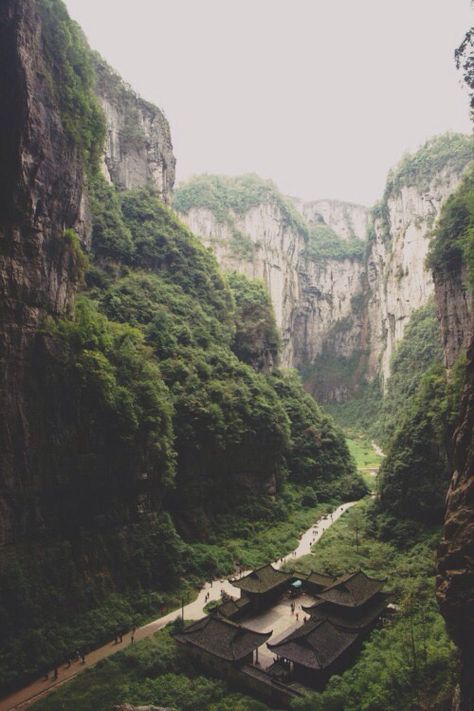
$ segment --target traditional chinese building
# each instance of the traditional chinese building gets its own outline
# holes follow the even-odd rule
[[[224,617],[235,621],[241,619],[247,615],[252,609],[251,601],[246,597],[242,597],[238,599],[230,598],[225,601],[214,610]]]
[[[310,615],[313,622],[326,619],[335,625],[350,630],[361,632],[371,629],[386,607],[388,602],[387,595],[381,591],[386,581],[371,578],[361,571],[340,577],[331,585],[318,593],[316,604],[302,608]]]
[[[284,591],[288,589],[294,577],[293,575],[276,569],[270,564],[253,571],[240,579],[235,579],[230,581],[233,586],[241,589],[241,595],[250,601],[254,612],[266,609],[278,601]]]
[[[301,692],[273,678],[258,666],[258,650],[271,636],[272,632],[264,633],[256,632],[223,617],[219,614],[214,613],[174,634],[174,639],[206,672],[225,679],[228,684],[240,692],[245,692],[260,699],[274,708],[289,709],[292,701],[301,696]]]
[[[274,644],[267,644],[269,650],[275,653],[278,659],[275,669],[282,668],[288,668],[288,680],[295,681],[319,690],[323,689],[327,681],[332,674],[342,672],[352,660],[357,650],[358,633],[354,631],[347,630],[337,627],[327,620],[317,620],[308,622],[299,627],[282,640]]]
[[[225,673],[229,667],[237,667],[253,663],[254,653],[257,658],[259,648],[270,638],[272,632],[264,633],[256,632],[238,624],[217,614],[212,614],[185,628],[174,635],[175,641],[185,649],[187,653],[203,665],[210,667],[215,672]]]

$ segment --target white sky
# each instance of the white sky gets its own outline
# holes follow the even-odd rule
[[[284,192],[309,199],[330,197],[370,204],[381,196],[388,169],[400,159],[404,151],[414,149],[428,138],[445,130],[470,131],[468,100],[454,65],[453,54],[473,19],[469,0],[65,0],[71,14],[82,25],[92,46],[145,98],[162,107],[170,122],[178,168],[178,181],[202,172],[232,174],[254,172],[273,179]]]

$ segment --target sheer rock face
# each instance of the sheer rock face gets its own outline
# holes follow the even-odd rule
[[[471,311],[471,298],[467,286],[467,275],[464,268],[461,273],[452,276],[439,272],[434,273],[435,293],[435,299],[438,317],[441,325],[446,368],[451,368],[459,355],[466,352],[469,347],[473,329]]]
[[[264,280],[270,294],[278,327],[282,336],[282,353],[281,362],[284,367],[293,367],[313,360],[322,350],[331,325],[350,316],[352,308],[351,298],[362,291],[362,263],[353,259],[316,261],[305,257],[305,239],[292,225],[287,225],[277,205],[271,201],[251,208],[243,215],[233,215],[234,226],[220,222],[208,208],[193,208],[182,218],[190,228],[215,254],[220,265],[224,270],[242,272],[246,277]],[[233,241],[233,233],[235,229],[248,237],[252,245],[252,255],[240,254]],[[344,343],[340,348],[345,352],[351,349],[350,343]]]
[[[360,239],[365,239],[369,218],[369,211],[367,207],[360,205],[337,200],[318,200],[307,202],[296,199],[293,199],[295,206],[298,210],[306,219],[310,223],[319,224],[324,223],[331,227],[337,235],[343,239],[349,239],[356,236]]]
[[[383,382],[390,376],[390,363],[397,345],[403,337],[405,329],[413,312],[427,303],[434,293],[434,284],[431,272],[426,266],[426,257],[428,253],[432,228],[447,197],[455,190],[461,179],[460,173],[452,170],[443,170],[433,176],[428,187],[422,191],[416,186],[404,186],[387,197],[387,220],[385,224],[379,219],[375,221],[374,238],[371,243],[367,260],[368,300],[367,315],[370,338],[369,351],[369,376],[380,374]]]
[[[434,272],[437,308],[441,324],[447,366],[451,367],[458,356],[468,349],[466,379],[462,397],[458,425],[451,444],[454,471],[447,497],[444,534],[438,553],[437,598],[450,634],[460,650],[461,662],[461,679],[453,700],[453,710],[458,711],[474,711],[474,440],[474,329],[472,303],[466,287],[467,281],[465,271],[453,274]]]
[[[83,171],[80,156],[63,129],[60,113],[48,79],[50,68],[45,66],[42,44],[41,23],[35,4],[24,0],[3,0],[0,6],[0,184],[0,489],[0,543],[6,540],[15,528],[22,528],[24,523],[15,512],[22,510],[22,518],[34,513],[29,505],[19,507],[17,497],[35,488],[31,459],[29,411],[33,404],[27,378],[34,369],[34,351],[40,338],[39,329],[46,316],[67,313],[71,307],[78,280],[78,261],[74,246],[65,235],[65,229],[74,228],[84,246],[88,244],[90,234],[88,204],[83,188]]]
[[[283,343],[282,366],[297,367],[311,364],[319,354],[359,360],[356,372],[371,379],[380,376],[383,382],[390,376],[390,361],[414,311],[427,303],[434,293],[433,277],[425,264],[432,227],[446,198],[455,190],[461,178],[459,170],[443,170],[434,176],[425,190],[412,186],[396,189],[387,197],[387,221],[376,220],[366,259],[313,259],[306,256],[304,236],[285,220],[277,204],[270,202],[253,207],[243,214],[232,214],[232,225],[221,223],[208,208],[193,208],[181,217],[213,252],[224,270],[234,270],[264,281],[270,293]],[[295,200],[295,205],[308,222],[324,223],[345,239],[353,235],[364,237],[369,213],[366,208],[335,201],[316,201],[308,204]],[[346,385],[340,388],[333,384],[324,390],[318,384],[314,393],[322,402],[345,399],[352,394]],[[235,242],[235,229],[250,240],[252,249],[241,254]],[[461,312],[463,308],[461,297],[456,308]]]
[[[454,472],[447,498],[444,535],[438,554],[438,567],[437,594],[440,607],[450,633],[460,650],[462,667],[460,687],[452,706],[462,711],[473,711],[474,707],[474,444],[473,440],[474,420],[474,341],[472,341],[468,354],[467,379],[463,394],[459,422],[453,441],[454,449]]]
[[[96,92],[105,115],[107,126],[106,149],[103,168],[106,178],[120,189],[130,189],[148,186],[168,204],[170,200],[175,178],[175,161],[168,122],[161,110],[152,104],[142,99],[111,69],[103,61],[96,60],[97,81]]]

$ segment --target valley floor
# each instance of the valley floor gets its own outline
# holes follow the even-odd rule
[[[60,668],[57,680],[49,679],[39,679],[30,685],[0,701],[0,711],[10,711],[27,708],[40,699],[50,694],[85,670],[91,668],[104,659],[122,650],[124,646],[131,644],[131,631],[123,636],[122,643],[110,643],[99,648],[87,655],[85,665],[77,661],[73,662],[69,668]],[[240,597],[240,590],[233,586],[227,579],[217,579],[205,583],[194,600],[180,609],[176,609],[137,629],[134,634],[134,642],[150,637],[183,614],[185,619],[198,619],[205,615],[205,606],[210,602],[220,600],[222,590],[234,597]],[[296,559],[311,553],[312,546],[319,540],[327,529],[341,517],[343,513],[357,502],[350,502],[338,506],[333,512],[321,517],[310,526],[299,539],[298,546],[290,553],[273,562],[274,566],[278,568],[285,564],[289,564]],[[243,570],[240,575],[245,575],[251,571]]]
[[[456,654],[438,610],[434,593],[435,552],[439,539],[439,529],[420,531],[410,537],[410,544],[381,539],[377,532],[378,518],[368,498],[341,516],[341,511],[334,526],[326,520],[326,533],[309,554],[297,559],[290,555],[285,567],[296,565],[302,572],[315,569],[335,575],[360,567],[371,576],[387,578],[386,589],[392,594],[397,610],[390,623],[375,630],[364,646],[355,664],[343,674],[332,678],[324,694],[310,694],[293,704],[298,711],[362,711],[449,711],[456,674]],[[169,706],[182,711],[266,711],[268,706],[230,690],[224,682],[205,676],[179,653],[167,627],[136,645],[127,644],[121,654],[116,654],[38,704],[38,710],[109,711],[118,703],[155,704]]]

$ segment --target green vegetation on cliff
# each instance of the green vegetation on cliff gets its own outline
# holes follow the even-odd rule
[[[442,365],[438,329],[432,313],[426,307],[415,314],[393,361],[393,370],[383,411],[386,416],[382,430],[387,438],[393,433],[381,471],[380,480],[380,504],[386,512],[398,518],[429,522],[441,519],[451,468],[449,461],[450,442],[458,414],[461,391],[465,375],[465,358],[460,356],[450,372],[446,373]],[[461,279],[463,267],[467,268],[471,280],[474,273],[474,174],[471,167],[467,172],[459,188],[446,201],[435,229],[428,260],[429,266],[438,274],[444,274],[453,279]]]
[[[472,289],[474,285],[474,164],[467,172],[459,188],[448,198],[435,228],[428,258],[428,266],[433,270],[440,273],[460,275],[463,265],[467,268]]]
[[[398,192],[404,187],[416,186],[421,193],[428,190],[433,178],[444,170],[455,170],[461,172],[473,158],[473,141],[472,137],[462,134],[448,132],[428,140],[422,147],[412,154],[406,154],[397,166],[389,173],[385,191],[385,196]]]
[[[434,178],[440,183],[443,179],[443,171],[462,174],[473,158],[474,148],[472,137],[455,133],[446,133],[429,140],[413,154],[406,154],[397,166],[389,172],[383,197],[371,210],[372,225],[369,229],[369,242],[375,239],[374,223],[386,243],[390,241],[392,228],[388,206],[389,200],[404,188],[414,187],[422,194],[428,191]]]
[[[428,523],[441,522],[450,474],[447,452],[447,447],[458,412],[460,393],[464,376],[464,366],[461,360],[452,371],[448,380],[443,364],[435,365],[422,377],[415,397],[408,402],[400,422],[394,433],[381,466],[379,484],[381,509],[401,519],[410,519]]]
[[[443,357],[440,329],[433,302],[430,302],[413,313],[405,330],[403,338],[398,345],[391,361],[390,376],[388,380],[382,408],[377,422],[374,428],[374,432],[379,440],[386,446],[411,402],[416,395],[419,388],[421,378],[433,365],[442,363]]]
[[[227,281],[233,295],[235,303],[235,332],[231,346],[233,351],[239,359],[259,370],[263,370],[277,364],[280,342],[280,338],[277,327],[270,297],[263,282],[249,279],[243,275],[234,272],[227,274]]]
[[[105,137],[105,120],[93,91],[95,84],[95,75],[92,54],[85,37],[79,25],[70,19],[64,3],[60,0],[38,0],[38,5],[41,15],[42,34],[46,59],[51,71],[49,79],[56,93],[61,111],[64,128],[71,140],[82,153],[88,168],[94,173],[98,167]]]
[[[366,249],[366,243],[362,240],[355,236],[348,239],[344,239],[338,236],[332,228],[322,223],[309,226],[309,235],[307,241],[306,253],[307,257],[315,260],[328,259],[334,259],[338,260],[347,259],[355,259],[360,260],[364,258]]]
[[[210,175],[196,176],[176,189],[173,204],[174,208],[181,214],[186,214],[193,208],[205,208],[211,211],[220,224],[233,224],[232,213],[243,215],[252,208],[267,204],[275,204],[280,211],[286,225],[305,236],[309,235],[306,222],[297,211],[290,200],[282,195],[272,181],[263,179],[253,173],[237,177]]]
[[[210,210],[219,223],[228,227],[231,233],[229,244],[230,251],[235,257],[249,260],[253,258],[257,245],[236,227],[236,216],[240,216],[260,205],[274,205],[280,212],[282,219],[282,226],[291,228],[302,236],[306,244],[305,253],[308,258],[316,260],[331,259],[362,259],[365,253],[365,242],[355,236],[349,239],[340,238],[326,223],[309,225],[305,219],[296,209],[291,199],[281,194],[274,183],[254,175],[246,175],[233,178],[224,176],[202,175],[195,177],[178,187],[175,193],[173,205],[178,212],[186,216],[192,208]]]

